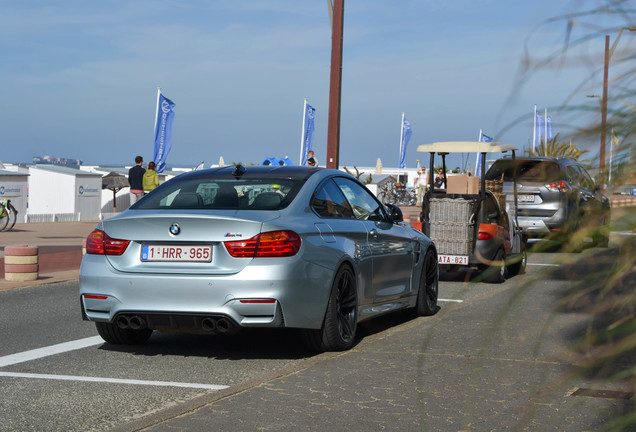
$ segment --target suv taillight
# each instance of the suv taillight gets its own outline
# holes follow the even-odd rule
[[[229,241],[223,243],[232,257],[242,258],[245,257],[249,258],[260,257],[287,257],[295,255],[301,247],[301,239],[299,235],[292,231],[284,230],[286,231],[277,231],[261,233],[247,240]]]
[[[565,181],[561,180],[562,181],[557,181],[546,185],[546,187],[549,191],[556,192],[556,191],[561,192],[567,192],[570,188],[569,184]]]
[[[96,229],[90,233],[86,240],[86,253],[90,254],[111,255],[122,255],[130,243],[130,240],[113,239],[101,230]]]

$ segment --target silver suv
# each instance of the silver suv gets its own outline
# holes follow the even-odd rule
[[[591,228],[594,245],[606,247],[608,243],[610,214],[609,200],[579,162],[569,157],[524,157],[513,159],[508,157],[496,160],[486,173],[486,180],[504,180],[503,189],[507,200],[513,200],[512,180],[513,175],[517,175],[518,207],[518,221],[525,234],[529,237],[566,237],[582,228]]]

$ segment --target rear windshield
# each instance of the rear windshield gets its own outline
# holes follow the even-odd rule
[[[194,178],[181,179],[178,177],[158,187],[130,208],[135,209],[215,209],[278,210],[287,206],[298,192],[305,180],[283,178],[247,179],[223,178],[207,178],[199,176]]]
[[[514,177],[515,167],[517,167],[517,181],[526,182],[553,182],[562,178],[558,164],[552,161],[538,160],[511,160],[504,159],[495,161],[486,174],[486,180],[499,180],[503,177],[504,181],[512,181]]]

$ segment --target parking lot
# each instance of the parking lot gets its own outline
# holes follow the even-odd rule
[[[393,430],[476,430],[519,429],[576,431],[594,429],[620,413],[634,408],[629,390],[619,383],[589,379],[572,373],[578,359],[571,348],[585,331],[590,318],[586,313],[555,309],[564,289],[581,278],[581,267],[590,270],[589,261],[578,267],[571,263],[588,258],[602,266],[601,258],[612,262],[619,249],[602,250],[591,248],[578,255],[558,252],[531,253],[527,272],[500,285],[465,282],[465,275],[446,278],[440,283],[440,311],[436,316],[413,319],[399,312],[362,324],[358,343],[350,352],[315,354],[306,351],[295,331],[250,331],[231,337],[156,334],[142,347],[115,347],[101,342],[92,323],[81,321],[77,306],[78,282],[63,282],[0,292],[0,322],[2,326],[0,352],[1,430],[210,430]],[[578,389],[594,389],[596,397],[576,396]]]

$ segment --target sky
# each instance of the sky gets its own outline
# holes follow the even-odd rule
[[[152,158],[157,88],[176,104],[171,150],[167,159],[168,166],[190,166],[237,162],[258,164],[268,157],[288,157],[297,164],[299,158],[304,98],[316,109],[314,148],[319,164],[326,164],[331,38],[326,0],[126,0],[98,1],[2,0],[0,4],[0,95],[0,161],[30,163],[34,156],[70,157],[91,165],[131,165],[138,154],[148,161]],[[374,167],[379,157],[384,166],[398,166],[402,112],[414,130],[407,148],[407,168],[429,157],[416,151],[418,145],[440,141],[477,141],[480,129],[496,140],[523,148],[531,145],[534,104],[540,111],[547,107],[555,130],[565,136],[577,127],[600,117],[598,100],[584,95],[601,94],[604,38],[598,34],[564,62],[553,62],[531,74],[524,74],[524,59],[539,59],[563,47],[565,22],[546,23],[550,18],[577,10],[590,10],[602,1],[430,0],[345,0],[340,143],[340,166]],[[561,116],[558,111],[566,101],[588,107],[589,115]],[[625,34],[620,41],[622,51],[633,50],[635,37]],[[573,36],[597,31],[574,20]],[[596,21],[595,26],[622,26],[607,17]],[[467,164],[469,155],[452,161],[456,165]],[[595,150],[594,144],[581,141],[577,145]]]

